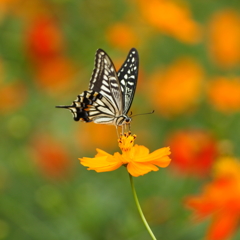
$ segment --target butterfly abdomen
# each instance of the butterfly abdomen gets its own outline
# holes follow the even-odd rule
[[[89,90],[91,91],[85,91],[81,94],[77,96],[77,99],[73,101],[72,105],[68,106],[57,106],[57,108],[65,108],[70,110],[73,115],[74,120],[77,121],[91,122],[92,120],[93,119],[89,118],[89,110],[94,103],[97,99],[102,99],[102,95],[99,93]]]

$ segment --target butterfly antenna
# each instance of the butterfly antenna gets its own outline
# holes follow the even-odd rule
[[[154,110],[152,112],[146,113],[144,113],[132,115],[129,116],[133,117],[141,115],[145,115],[152,114],[156,111]]]

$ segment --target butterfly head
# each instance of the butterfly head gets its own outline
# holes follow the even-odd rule
[[[115,125],[119,126],[128,125],[129,125],[132,119],[130,119],[132,118],[126,115],[122,115],[118,117],[117,116],[115,123]]]
[[[132,120],[132,118],[126,115],[125,118],[125,120],[123,124],[130,124],[130,123]]]

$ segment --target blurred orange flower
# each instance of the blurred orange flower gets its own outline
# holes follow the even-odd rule
[[[34,139],[33,142],[32,147],[34,159],[36,159],[37,163],[40,167],[44,175],[48,177],[55,178],[59,178],[66,177],[67,173],[69,172],[70,166],[70,159],[69,154],[66,149],[64,145],[59,141],[48,135],[42,135],[44,136],[39,136]]]
[[[128,49],[132,47],[136,47],[138,42],[138,40],[136,34],[132,28],[127,24],[119,22],[112,25],[107,29],[107,38],[110,43],[111,44],[116,47],[123,49]]]
[[[189,197],[186,201],[186,205],[191,208],[194,212],[195,217],[200,220],[210,215],[212,218],[212,222],[209,228],[206,239],[209,240],[222,240],[229,239],[234,233],[237,229],[238,224],[240,219],[240,162],[236,159],[230,157],[226,157],[219,160],[216,164],[214,170],[214,174],[212,182],[211,182],[204,187],[202,192],[199,196],[195,196]]]
[[[231,9],[233,10],[225,10],[217,12],[213,15],[211,20],[209,24],[209,50],[212,57],[214,61],[222,67],[232,67],[240,63],[240,15],[238,11]]]
[[[181,174],[189,174],[195,176],[204,176],[208,174],[217,155],[217,145],[215,139],[208,132],[201,130],[184,130],[173,133],[170,137],[167,143],[170,147],[172,151],[173,167]]]
[[[39,17],[33,20],[27,31],[26,40],[27,47],[31,56],[35,61],[39,62],[45,61],[49,59],[57,56],[63,52],[64,47],[64,43],[62,34],[57,24],[51,17],[47,16],[39,16]]]
[[[233,79],[222,77],[218,77],[209,83],[208,88],[208,94],[209,100],[211,103],[216,109],[225,113],[231,113],[240,110],[240,79],[238,78],[233,78]]]
[[[88,167],[88,170],[94,170],[97,172],[103,172],[112,171],[117,169],[123,165],[127,167],[127,170],[132,176],[137,177],[145,174],[151,171],[157,171],[160,169],[157,167],[167,167],[171,161],[168,155],[170,155],[170,148],[168,147],[162,148],[155,151],[149,154],[149,150],[144,146],[134,145],[134,141],[136,136],[128,133],[120,137],[119,142],[119,146],[123,154],[117,152],[111,155],[104,151],[97,148],[97,155],[93,158],[89,158],[85,157],[83,158],[79,158],[81,164]]]
[[[19,81],[17,81],[12,83],[6,84],[0,84],[0,114],[6,113],[14,111],[20,107],[26,102],[27,96],[27,89],[25,85]]]
[[[186,4],[186,3],[183,4],[173,0],[147,0],[149,1],[141,0],[137,0],[140,7],[141,11],[147,22],[158,29],[162,32],[169,35],[174,37],[181,41],[188,43],[196,43],[200,41],[202,33],[201,32],[201,26],[192,19],[190,10]]]
[[[192,109],[198,104],[200,95],[202,89],[203,77],[203,70],[199,64],[193,59],[179,59],[167,68],[164,72],[160,70],[156,71],[150,78],[150,98],[153,104],[163,115],[169,116],[182,113]]]
[[[75,73],[74,67],[72,62],[65,56],[64,52],[65,46],[64,42],[63,35],[56,21],[51,17],[47,15],[40,15],[42,16],[35,17],[28,28],[26,38],[26,46],[28,50],[33,63],[34,71],[36,75],[35,79],[41,88],[48,90],[54,90],[54,92],[58,92],[60,90],[65,90],[73,78]]]
[[[0,23],[3,17],[4,19],[5,15],[5,14],[10,13],[8,12],[12,10],[11,9],[15,7],[19,4],[20,0],[1,0],[0,3]]]
[[[54,93],[59,91],[64,90],[69,86],[71,85],[72,80],[74,80],[74,78],[76,71],[74,68],[73,63],[67,58],[63,56],[59,56],[59,57],[52,58],[45,61],[35,66],[35,75],[36,73],[35,79],[40,88],[54,92]]]

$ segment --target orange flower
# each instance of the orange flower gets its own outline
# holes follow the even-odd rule
[[[198,102],[201,91],[201,87],[203,79],[203,71],[201,67],[195,60],[191,59],[180,59],[174,63],[170,66],[163,73],[160,69],[151,76],[150,91],[150,98],[153,104],[163,115],[174,115],[182,113],[193,108]]]
[[[201,29],[199,25],[191,18],[191,13],[187,5],[181,4],[175,1],[169,0],[147,0],[149,1],[141,0],[136,1],[139,3],[141,11],[146,20],[152,25],[164,33],[172,36],[184,42],[189,43],[197,43],[201,38]]]
[[[36,75],[35,79],[40,87],[51,92],[55,94],[59,91],[65,91],[66,89],[67,88],[71,86],[71,82],[74,78],[75,74],[75,70],[73,66],[73,63],[68,58],[61,56],[50,59],[36,66],[36,72],[35,70]]]
[[[15,8],[16,7],[17,9],[20,1],[21,0],[1,0],[0,3],[0,23],[1,21],[5,16],[5,14],[8,14],[11,10]]]
[[[134,46],[136,47],[138,41],[135,33],[132,28],[128,25],[123,23],[116,23],[112,25],[111,25],[107,31],[107,38],[108,40],[112,45],[122,49],[128,49]]]
[[[218,77],[209,83],[208,90],[208,96],[211,103],[217,110],[227,113],[231,113],[240,110],[240,79],[236,78],[234,79],[230,79],[222,77]]]
[[[27,87],[23,82],[19,81],[19,80],[8,83],[6,82],[7,76],[5,69],[5,64],[3,63],[5,62],[0,59],[0,114],[3,114],[10,113],[17,110],[24,105],[26,101],[28,96],[28,91]]]
[[[31,55],[34,59],[35,61],[40,62],[48,60],[50,58],[55,57],[62,53],[64,48],[63,37],[59,27],[58,27],[56,23],[51,17],[47,16],[41,16],[31,22],[31,26],[29,28],[27,32],[27,46]]]
[[[133,176],[137,177],[145,174],[151,171],[157,171],[159,170],[158,166],[163,168],[168,166],[171,160],[168,156],[170,153],[170,148],[168,147],[162,148],[155,151],[149,154],[149,150],[144,146],[134,145],[134,141],[137,135],[132,135],[129,133],[120,137],[119,142],[119,146],[122,151],[122,154],[118,153],[118,152],[113,155],[107,154],[109,153],[102,151],[104,150],[97,149],[97,155],[93,158],[88,158],[84,157],[79,159],[81,164],[85,166],[89,167],[88,170],[94,170],[97,172],[103,172],[116,170],[118,168],[123,165],[127,167],[128,172]]]
[[[194,210],[194,216],[201,220],[209,215],[213,216],[212,217],[212,222],[208,231],[206,240],[222,240],[229,239],[230,236],[233,235],[237,228],[237,225],[240,219],[240,162],[236,159],[228,157],[229,158],[223,158],[218,161],[215,166],[214,171],[213,181],[205,186],[203,190],[201,195],[193,197],[189,197],[186,201],[187,206]]]
[[[70,161],[69,154],[62,143],[52,137],[48,135],[44,135],[42,136],[38,136],[35,140],[34,138],[32,148],[33,152],[33,156],[37,163],[40,167],[44,175],[45,175],[52,178],[61,178],[66,176],[70,168]]]
[[[209,28],[209,47],[210,53],[216,63],[223,67],[232,67],[238,64],[240,60],[240,16],[238,12],[232,9],[233,10],[226,10],[215,13],[212,17]]]
[[[174,133],[170,137],[167,143],[171,147],[172,151],[172,160],[174,158],[173,165],[177,171],[181,174],[190,174],[196,176],[203,176],[207,174],[211,168],[217,154],[217,149],[216,142],[212,136],[208,132],[199,130],[183,130]]]
[[[54,90],[54,93],[59,91],[64,90],[69,86],[71,81],[74,77],[75,71],[72,62],[65,56],[64,51],[65,47],[63,35],[60,28],[55,20],[51,16],[43,15],[36,17],[32,20],[27,32],[26,43],[30,56],[33,60],[32,63],[33,63],[36,76],[35,79],[40,86],[41,87],[47,90]]]

